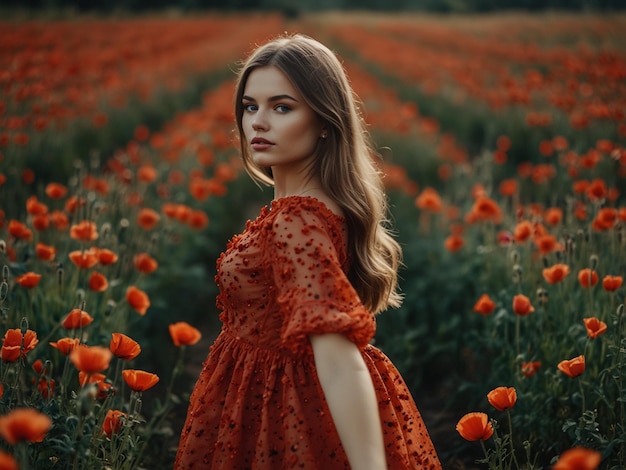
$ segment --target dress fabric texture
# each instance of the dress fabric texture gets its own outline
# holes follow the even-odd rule
[[[389,470],[442,469],[426,428],[406,385],[396,368],[380,350],[369,344],[375,333],[375,318],[361,303],[347,276],[350,261],[346,251],[346,221],[313,197],[291,196],[276,200],[262,209],[256,220],[247,222],[244,232],[232,238],[217,262],[216,280],[220,289],[217,301],[223,326],[211,349],[193,391],[176,458],[175,469],[257,470],[308,469],[338,470],[350,468],[317,376],[312,349],[308,338],[310,334],[341,333],[357,344],[373,379],[378,402]]]

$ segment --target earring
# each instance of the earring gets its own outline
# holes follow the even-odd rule
[[[327,131],[325,130],[323,130],[321,134],[321,138],[326,139],[328,134],[327,135]]]

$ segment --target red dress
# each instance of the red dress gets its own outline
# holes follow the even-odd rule
[[[217,262],[220,293],[217,300],[223,327],[212,347],[192,394],[174,469],[250,470],[313,469],[334,470],[350,468],[318,380],[308,334],[342,333],[357,344],[372,376],[377,396],[389,470],[442,469],[433,445],[408,389],[396,368],[380,350],[368,344],[375,334],[375,318],[362,304],[346,276],[349,261],[345,248],[345,220],[331,211],[319,200],[309,197],[292,196],[273,201],[270,207],[264,207],[255,221],[247,223],[245,231],[233,238]]]

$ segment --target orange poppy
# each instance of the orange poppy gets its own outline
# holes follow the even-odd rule
[[[436,190],[430,187],[426,187],[415,200],[415,206],[419,209],[436,213],[441,212],[443,208],[443,204],[441,198]]]
[[[40,242],[38,242],[35,249],[37,257],[41,260],[46,261],[51,261],[55,259],[56,253],[56,248],[52,246],[47,245]]]
[[[514,240],[518,243],[522,243],[529,239],[533,234],[534,228],[532,223],[527,220],[523,220],[518,223],[515,228],[513,234]]]
[[[489,221],[498,224],[502,222],[502,212],[497,202],[484,195],[478,196],[467,217],[469,223],[480,222],[485,222]]]
[[[150,230],[156,226],[160,219],[160,215],[152,209],[148,208],[143,208],[139,211],[138,218],[138,222],[139,226],[146,230]]]
[[[614,292],[622,286],[623,280],[622,276],[616,276],[608,275],[603,278],[602,283],[604,289],[608,292]]]
[[[106,375],[99,373],[87,373],[79,370],[78,376],[79,384],[83,387],[89,384],[95,384],[96,391],[95,391],[97,399],[105,399],[113,393],[116,393],[112,383],[108,381]]]
[[[563,251],[563,246],[558,242],[554,236],[547,234],[535,236],[533,240],[535,245],[542,255],[548,254],[553,251]]]
[[[607,329],[607,324],[604,322],[594,317],[589,317],[583,319],[583,320],[588,336],[593,339],[605,333]]]
[[[52,199],[60,199],[66,196],[68,191],[67,187],[59,183],[50,182],[46,187],[45,192],[47,196]]]
[[[20,470],[16,459],[10,454],[4,451],[0,451],[0,468],[4,470]]]
[[[483,294],[478,300],[475,304],[473,308],[474,311],[483,315],[488,315],[492,314],[495,309],[496,304],[487,294]]]
[[[609,230],[614,227],[617,221],[617,213],[616,209],[612,208],[603,208],[598,211],[597,215],[592,223],[592,228],[597,231],[604,231]]]
[[[48,214],[46,213],[47,214],[42,214],[33,216],[32,221],[33,228],[39,231],[47,230],[49,228],[50,224],[50,218]]]
[[[583,288],[589,288],[595,286],[598,282],[599,278],[597,272],[589,268],[585,268],[580,270],[578,274],[578,280],[580,284]]]
[[[555,284],[560,282],[570,273],[570,269],[568,265],[559,263],[554,265],[550,267],[544,268],[542,271],[543,276],[546,281],[551,284]]]
[[[80,343],[80,339],[76,338],[72,338],[66,337],[67,338],[62,338],[55,342],[48,343],[53,347],[59,350],[62,354],[66,356],[70,354]]]
[[[103,292],[107,290],[109,284],[107,278],[102,274],[96,271],[92,272],[88,281],[89,287],[92,291],[99,292]]]
[[[488,417],[487,414],[480,412],[472,412],[463,416],[458,422],[456,426],[456,429],[463,438],[469,441],[486,440],[492,436],[494,432],[493,426]]]
[[[71,196],[65,201],[64,208],[67,213],[71,214],[75,213],[78,208],[86,205],[86,200],[77,196]]]
[[[597,470],[598,467],[602,459],[601,453],[595,450],[579,447],[575,447],[567,450],[562,453],[556,463],[552,466],[552,470]]]
[[[38,200],[37,196],[33,195],[28,198],[26,202],[26,207],[28,214],[33,215],[33,216],[46,214],[48,211],[48,207],[43,203]]]
[[[100,249],[98,252],[98,260],[100,264],[105,265],[110,265],[118,261],[118,255],[112,251],[108,249]]]
[[[497,387],[491,391],[487,394],[487,398],[489,402],[495,409],[499,411],[504,411],[513,408],[516,402],[517,398],[516,389],[513,387]]]
[[[50,212],[50,219],[55,228],[60,231],[67,229],[69,226],[69,218],[64,212],[57,210]]]
[[[603,199],[607,196],[607,189],[605,181],[601,179],[597,178],[590,182],[585,191],[587,198],[592,201],[595,201]]]
[[[449,236],[444,240],[444,247],[453,254],[458,251],[465,245],[464,239],[459,234],[453,234]]]
[[[79,250],[73,251],[68,254],[69,259],[80,269],[89,269],[93,267],[97,264],[99,260],[98,255],[100,251],[95,248],[91,248],[87,250]]]
[[[124,419],[127,415],[127,414],[119,410],[109,409],[106,415],[102,426],[102,430],[106,436],[110,439],[112,435],[118,433],[123,425]]]
[[[155,271],[158,267],[158,263],[156,260],[146,253],[141,253],[134,256],[134,262],[135,268],[139,271],[143,273],[150,273]]]
[[[149,183],[153,182],[157,177],[157,172],[155,168],[151,165],[143,165],[138,169],[137,174],[137,179],[142,182]]]
[[[580,355],[576,357],[569,360],[564,360],[560,362],[557,366],[558,370],[559,370],[566,375],[572,378],[578,377],[584,373],[585,369],[585,360],[584,355]]]
[[[24,288],[30,289],[37,286],[42,276],[39,274],[32,272],[28,272],[20,276],[15,279],[18,284]]]
[[[3,416],[0,416],[0,434],[9,444],[14,445],[20,442],[42,442],[52,425],[52,420],[46,415],[34,409],[28,408],[17,408]]]
[[[192,345],[197,343],[201,339],[202,335],[200,331],[194,327],[185,322],[177,322],[169,325],[169,332],[173,342],[175,346]]]
[[[209,217],[204,211],[200,210],[193,210],[190,214],[187,222],[190,227],[197,230],[202,230],[208,225],[209,221]]]
[[[77,308],[71,310],[62,321],[62,326],[69,330],[81,328],[86,326],[93,322],[94,319],[87,312]]]
[[[10,220],[9,223],[8,230],[10,235],[17,239],[28,241],[32,241],[32,231],[24,224],[16,220]]]
[[[91,221],[84,220],[70,227],[70,237],[75,240],[88,242],[96,240],[98,236],[97,228],[95,223]]]
[[[39,341],[35,331],[28,329],[24,335],[19,328],[7,330],[4,336],[1,352],[1,357],[4,362],[14,362],[20,358],[24,358],[26,354],[35,348]]]
[[[529,378],[533,376],[541,366],[543,364],[539,361],[533,361],[529,362],[523,362],[521,367],[522,373],[525,377]]]
[[[141,348],[139,344],[131,338],[126,335],[119,333],[112,333],[112,337],[109,348],[114,355],[119,358],[125,360],[132,360],[140,354]]]
[[[547,209],[544,214],[543,218],[545,222],[549,225],[558,225],[561,221],[563,217],[563,210],[557,207],[553,207]]]
[[[148,295],[143,291],[134,286],[128,286],[126,293],[126,299],[129,305],[141,315],[144,316],[150,306],[150,301]]]
[[[520,316],[525,316],[535,311],[534,307],[532,306],[530,301],[528,297],[522,294],[519,294],[513,297],[513,309],[514,313]]]
[[[93,346],[79,345],[69,355],[70,360],[78,370],[87,374],[91,374],[99,372],[108,368],[112,357],[112,352],[107,348],[99,346]]]
[[[40,378],[37,383],[37,388],[39,392],[43,399],[51,399],[54,394],[56,383],[53,379]]]
[[[155,374],[151,373],[141,370],[127,369],[122,371],[123,378],[128,385],[133,391],[142,392],[147,390],[155,385],[159,381],[159,377]]]

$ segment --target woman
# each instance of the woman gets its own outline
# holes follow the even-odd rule
[[[244,165],[254,179],[274,187],[274,200],[231,241],[217,263],[218,301],[223,328],[210,351],[191,398],[174,468],[247,469],[275,470],[280,469],[441,469],[441,464],[419,413],[401,376],[382,352],[368,344],[375,333],[374,313],[400,303],[396,279],[401,250],[385,228],[386,200],[351,89],[339,60],[327,47],[304,35],[279,38],[257,49],[244,64],[237,84],[235,110]]]

